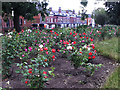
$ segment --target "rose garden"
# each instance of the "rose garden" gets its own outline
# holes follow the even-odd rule
[[[100,28],[85,27],[69,28],[62,28],[64,29],[56,28],[51,30],[23,29],[22,31],[18,33],[14,30],[10,33],[6,35],[2,36],[2,67],[3,65],[2,72],[3,84],[3,88],[101,88],[104,83],[106,78],[117,66],[115,61],[101,55],[101,54],[100,50],[96,47],[98,43],[103,41],[105,40],[109,40],[113,38],[118,38],[120,34],[119,31],[120,31],[120,27],[118,26],[104,26]],[[105,73],[107,69],[110,69],[110,71],[106,73]],[[107,64],[109,62],[116,65]],[[102,73],[103,77],[100,81],[101,75]],[[105,52],[104,50],[101,52]],[[118,55],[117,58],[118,60]]]

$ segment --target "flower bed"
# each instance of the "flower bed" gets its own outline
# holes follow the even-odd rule
[[[57,52],[63,56],[67,56],[71,63],[74,67],[76,69],[81,66],[87,68],[84,70],[90,71],[91,73],[91,75],[93,75],[95,70],[97,70],[98,67],[101,67],[101,64],[94,64],[90,63],[95,59],[96,52],[94,44],[94,39],[98,38],[99,39],[100,39],[106,35],[102,35],[102,32],[106,32],[107,33],[105,30],[101,29],[97,30],[99,29],[86,28],[85,30],[81,30],[81,32],[79,28],[75,29],[71,29],[55,30],[50,30],[49,32],[44,30],[42,31],[37,30],[33,30],[27,29],[29,30],[23,30],[19,33],[18,34],[15,30],[9,35],[4,36],[3,43],[2,57],[3,61],[3,77],[5,78],[10,76],[11,74],[10,70],[12,63],[15,63],[20,69],[21,70],[17,70],[16,73],[22,73],[24,77],[22,80],[28,86],[31,88],[42,87],[44,87],[44,82],[48,81],[48,75],[50,75],[54,76],[54,67],[51,67],[51,71],[47,71],[43,70],[43,67],[47,67],[51,65],[53,61],[54,63],[56,58],[55,52],[56,53]],[[110,36],[116,35],[118,29],[114,29],[111,31],[115,33]],[[17,61],[16,59],[17,57]]]

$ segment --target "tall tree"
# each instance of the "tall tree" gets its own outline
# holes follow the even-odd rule
[[[3,14],[10,15],[11,15],[11,12],[14,11],[14,15],[13,19],[14,23],[14,28],[17,29],[15,30],[19,32],[21,30],[19,24],[19,16],[23,16],[24,18],[29,20],[33,20],[33,16],[38,15],[39,11],[38,11],[41,6],[42,10],[44,11],[42,13],[40,10],[41,16],[45,17],[43,16],[45,16],[45,12],[47,9],[46,8],[48,4],[47,5],[46,1],[42,1],[44,2],[40,3],[39,4],[39,8],[37,8],[36,7],[38,4],[38,3],[28,2],[3,2],[2,5]]]
[[[107,17],[107,16],[106,12],[104,8],[99,8],[95,10],[92,12],[92,13],[94,20],[95,18],[95,23],[98,24],[102,25],[102,26],[106,23]]]
[[[86,0],[81,0],[80,4],[82,5],[82,10],[81,17],[82,15],[81,19],[83,20],[89,16],[86,14],[87,10],[85,10],[86,5],[87,7],[88,1]]]
[[[107,9],[107,13],[109,17],[108,22],[109,24],[113,24],[120,25],[120,1],[119,0],[116,2],[108,2],[109,0],[105,3],[105,5]]]

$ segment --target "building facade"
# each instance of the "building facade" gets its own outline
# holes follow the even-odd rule
[[[91,21],[90,23],[91,18],[89,15],[89,18],[83,21],[82,22],[80,14],[75,13],[75,10],[62,10],[60,6],[58,10],[52,10],[52,8],[49,8],[49,15],[45,17],[45,19],[43,22],[42,19],[41,14],[37,14],[39,15],[32,17],[35,19],[31,21],[29,21],[25,19],[23,18],[25,17],[20,16],[19,19],[19,21],[21,28],[26,27],[31,27],[32,24],[39,24],[46,25],[46,28],[51,29],[51,28],[55,28],[56,26],[61,28],[66,27],[71,27],[69,28],[74,27],[76,27],[84,24],[85,25],[90,25]],[[4,20],[2,20],[2,25],[3,29],[8,27],[9,28],[14,27],[13,21],[10,19],[9,20],[9,24],[8,22],[4,22]]]

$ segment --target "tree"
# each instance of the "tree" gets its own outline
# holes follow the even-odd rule
[[[85,8],[87,5],[88,1],[86,0],[81,0],[80,4],[83,6],[82,9],[81,17],[82,15],[81,19],[84,20],[86,19],[84,18],[88,18],[88,15],[86,14],[87,10],[85,10]]]
[[[116,2],[107,2],[109,1],[105,2],[105,6],[107,9],[107,11],[106,11],[108,15],[109,19],[108,17],[108,22],[109,24],[113,24],[120,25],[120,1],[119,0]]]
[[[33,20],[33,16],[38,15],[39,11],[40,11],[42,17],[43,16],[44,17],[45,16],[45,12],[47,9],[46,8],[48,4],[47,5],[46,1],[41,2],[43,3],[39,3],[27,2],[3,2],[2,5],[2,11],[3,9],[2,13],[8,15],[6,16],[11,15],[11,12],[14,11],[14,15],[13,19],[14,23],[14,27],[18,32],[21,31],[19,24],[19,16],[23,16],[24,18],[29,20]],[[42,9],[40,10],[39,10],[40,6]],[[35,7],[38,5],[38,8]],[[41,11],[42,10],[42,13]]]
[[[92,13],[94,20],[95,18],[95,23],[98,24],[102,25],[102,26],[106,23],[107,17],[107,16],[106,12],[104,8],[99,8],[95,10],[92,12]]]

